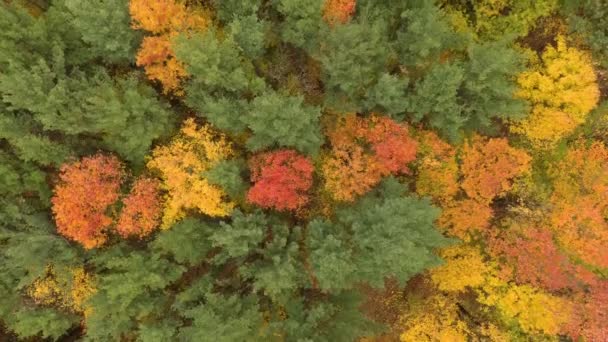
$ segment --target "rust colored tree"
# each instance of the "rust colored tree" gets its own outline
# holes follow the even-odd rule
[[[260,154],[253,157],[250,162],[251,175],[251,179],[254,184],[249,191],[247,195],[248,201],[261,207],[266,208],[272,208],[278,210],[295,210],[300,208],[308,202],[308,191],[312,185],[312,176],[314,168],[309,158],[303,156],[292,150],[281,150],[277,151]]]
[[[111,226],[113,219],[108,214],[109,207],[119,199],[120,186],[124,176],[121,163],[116,157],[99,154],[91,157],[86,157],[81,160],[62,166],[59,177],[59,182],[55,188],[52,200],[52,208],[55,218],[58,232],[66,237],[79,243],[88,249],[97,247],[103,244],[107,238],[105,230]]]
[[[348,22],[351,18],[355,11],[356,7],[356,0],[326,0],[324,5],[323,14],[324,19],[328,24],[332,26],[338,24],[344,24]]]
[[[123,207],[116,228],[117,232],[123,237],[134,236],[141,238],[150,234],[155,228],[159,226],[162,213],[162,206],[160,196],[160,183],[158,180],[149,178],[140,178],[135,181],[129,194],[123,201]]]

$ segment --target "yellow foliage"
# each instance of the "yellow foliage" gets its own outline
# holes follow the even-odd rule
[[[71,303],[71,307],[76,311],[81,312],[87,312],[91,308],[85,307],[85,303],[96,291],[93,280],[91,276],[85,272],[84,268],[80,267],[76,268],[72,271],[72,283],[71,290],[69,294],[69,299]]]
[[[524,332],[532,334],[538,334],[555,335],[561,332],[563,328],[569,321],[574,309],[571,303],[562,298],[551,295],[528,285],[512,285],[490,291],[486,296],[479,301],[485,304],[496,306],[504,317],[508,319],[513,319],[517,321]]]
[[[404,342],[418,341],[422,342],[427,341],[431,342],[442,341],[464,342],[468,341],[467,337],[471,333],[465,322],[460,319],[457,303],[453,301],[453,297],[449,297],[438,295],[432,297],[426,301],[422,312],[414,312],[400,318],[405,329],[399,339]]]
[[[163,181],[163,187],[167,192],[165,208],[161,228],[167,229],[175,222],[184,217],[187,209],[195,209],[202,213],[215,217],[228,215],[235,205],[225,199],[226,195],[222,189],[209,183],[202,175],[206,171],[220,161],[229,157],[232,153],[231,145],[224,136],[212,130],[207,124],[198,128],[193,119],[188,119],[184,123],[179,135],[173,139],[169,145],[157,147],[152,153],[152,157],[147,164],[148,168],[159,171]]]
[[[482,256],[476,247],[461,244],[443,249],[440,254],[446,263],[431,270],[430,274],[432,282],[442,291],[455,292],[463,291],[468,287],[474,288],[482,286],[486,282],[486,278],[494,271],[484,261]]]
[[[27,294],[38,304],[43,305],[53,305],[63,301],[62,294],[62,290],[56,278],[55,272],[52,266],[50,264],[46,269],[44,276],[34,281],[27,290]]]
[[[419,142],[419,152],[418,175],[416,182],[416,192],[422,196],[430,196],[436,201],[444,205],[451,202],[459,190],[458,179],[458,166],[455,149],[451,145],[441,140],[434,132],[428,131],[420,133]]]
[[[85,313],[90,310],[84,304],[96,290],[92,277],[85,272],[84,268],[78,267],[61,272],[57,272],[52,265],[48,265],[44,276],[34,281],[27,289],[27,293],[37,304],[44,305],[55,305],[79,313]]]
[[[563,37],[557,37],[557,47],[548,46],[542,56],[542,64],[532,70],[524,72],[518,77],[519,90],[517,95],[522,98],[531,102],[533,110],[527,119],[512,124],[511,131],[525,135],[536,147],[550,147],[561,138],[570,133],[579,125],[584,122],[587,115],[597,104],[600,94],[596,78],[590,57],[586,54],[574,48],[568,47]]]

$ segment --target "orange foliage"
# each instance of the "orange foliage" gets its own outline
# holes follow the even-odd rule
[[[138,178],[135,182],[129,195],[123,201],[124,206],[121,212],[119,220],[116,227],[117,231],[122,237],[133,236],[143,237],[149,234],[159,225],[162,209],[159,196],[160,184],[158,180],[147,178]]]
[[[325,186],[335,200],[352,201],[356,197],[368,191],[380,181],[382,177],[392,174],[409,174],[408,164],[416,158],[417,142],[410,137],[406,126],[399,124],[388,118],[374,115],[369,118],[360,118],[355,115],[347,115],[329,135],[332,146],[332,151],[329,157],[325,159],[322,169],[325,180]]]
[[[436,201],[444,205],[452,202],[454,197],[459,192],[458,175],[458,166],[456,158],[456,151],[452,146],[440,139],[438,135],[431,131],[422,131],[419,136],[420,150],[421,157],[419,157],[418,166],[418,176],[416,182],[416,192],[422,196],[430,196]]]
[[[84,158],[80,161],[62,166],[58,184],[55,188],[52,200],[52,209],[55,216],[58,232],[67,237],[82,244],[87,249],[97,247],[104,243],[107,238],[104,231],[114,222],[107,214],[108,208],[118,200],[120,187],[124,175],[120,161],[115,156],[98,155]]]
[[[356,7],[356,0],[326,0],[323,11],[323,18],[326,22],[332,26],[336,24],[344,24],[348,22],[351,18],[355,11]]]
[[[153,1],[143,0],[131,0],[129,8],[133,20],[132,27],[150,32],[154,36],[147,36],[143,40],[136,58],[137,66],[143,66],[149,79],[161,82],[164,93],[174,93],[181,96],[180,82],[187,74],[183,63],[176,59],[171,47],[171,40],[180,33],[191,31],[203,31],[210,25],[209,14],[189,11],[183,3],[179,3],[174,0],[157,0]]]
[[[149,79],[158,80],[163,86],[164,93],[174,92],[181,95],[180,88],[181,79],[187,76],[185,66],[180,61],[176,59],[171,48],[171,35],[166,34],[159,36],[152,36],[144,37],[136,58],[136,65],[145,67],[145,72]]]
[[[581,142],[570,150],[562,160],[551,170],[554,177],[554,192],[551,199],[554,209],[552,213],[551,220],[557,238],[563,248],[586,263],[603,268],[608,268],[608,150],[602,143],[597,142],[586,148]]]
[[[483,202],[491,202],[493,198],[506,192],[512,187],[511,179],[516,176],[528,170],[531,158],[523,151],[510,147],[506,138],[489,139],[475,136],[472,140],[466,143],[463,148],[461,171],[464,178],[462,184],[462,188],[470,198]]]
[[[158,170],[163,180],[163,188],[168,191],[161,228],[168,228],[176,221],[184,217],[187,209],[195,209],[210,216],[224,216],[229,214],[235,204],[225,200],[225,194],[222,189],[209,183],[203,176],[204,172],[219,162],[232,154],[232,148],[223,135],[217,133],[208,126],[197,127],[193,119],[187,119],[184,124],[179,134],[169,145],[157,147],[152,154],[152,159],[146,164],[150,169]]]
[[[493,211],[487,204],[469,199],[465,199],[453,202],[448,206],[443,208],[441,215],[438,220],[438,226],[449,235],[468,241],[471,233],[477,230],[482,232],[489,227],[490,221],[493,215]]]

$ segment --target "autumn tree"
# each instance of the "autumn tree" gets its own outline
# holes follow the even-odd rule
[[[158,81],[162,84],[164,93],[181,94],[181,80],[188,75],[182,62],[176,58],[172,45],[172,41],[179,33],[193,31],[204,31],[210,24],[210,20],[206,14],[194,12],[183,4],[174,0],[165,0],[152,2],[139,0],[131,0],[129,6],[130,13],[133,20],[132,28],[147,31],[154,35],[144,37],[136,61],[138,66],[143,66],[149,79]]]
[[[349,21],[355,10],[356,6],[356,0],[327,0],[324,5],[323,12],[323,19],[331,25],[339,24],[343,24]]]
[[[107,211],[119,198],[120,185],[124,177],[121,163],[116,157],[99,154],[72,163],[63,165],[59,177],[59,181],[54,190],[54,195],[52,199],[53,211],[57,225],[57,229],[59,233],[81,244],[88,249],[97,247],[103,244],[107,239],[106,231],[113,222],[112,217],[108,215]]]
[[[470,198],[480,202],[490,202],[494,197],[502,195],[510,189],[512,185],[511,180],[517,176],[528,170],[531,158],[523,151],[511,147],[506,139],[502,138],[485,139],[475,135],[470,142],[465,143],[462,152],[462,161],[461,170],[463,177],[462,188]]]
[[[511,128],[513,132],[525,135],[535,146],[540,147],[552,146],[561,138],[573,132],[575,128],[585,121],[586,116],[597,104],[600,95],[594,70],[588,55],[584,52],[567,45],[565,38],[560,36],[557,40],[557,47],[548,46],[542,54],[542,60],[535,64],[531,70],[521,73],[518,78],[519,89],[516,95],[532,103],[532,111],[526,119],[512,124]]]
[[[593,282],[594,274],[573,262],[554,241],[553,231],[548,227],[549,222],[537,222],[527,219],[511,219],[508,229],[500,232],[497,236],[493,236],[488,239],[489,251],[499,260],[505,277],[509,279],[513,279],[519,284],[529,284],[536,287],[540,287],[548,291],[555,292],[567,289],[578,291],[587,285]]]
[[[431,131],[422,131],[417,138],[419,145],[419,155],[417,165],[416,192],[422,196],[429,196],[439,203],[443,205],[447,204],[453,201],[460,188],[458,183],[459,167],[456,158],[456,149],[443,140],[435,133]]]
[[[555,164],[551,170],[554,180],[554,191],[551,197],[550,201],[553,206],[551,217],[551,225],[561,246],[572,255],[591,265],[603,268],[608,267],[608,257],[605,246],[608,241],[605,228],[608,223],[604,214],[608,208],[608,200],[606,196],[608,189],[608,178],[605,176],[608,168],[608,149],[601,143],[595,142],[588,146],[581,142],[577,142],[566,154],[563,159]]]
[[[148,168],[159,173],[163,181],[162,188],[168,192],[162,220],[162,228],[169,228],[173,223],[186,216],[186,210],[195,209],[210,216],[227,216],[233,208],[233,203],[226,201],[224,191],[216,186],[212,185],[203,177],[205,172],[214,165],[232,154],[231,145],[223,135],[217,133],[209,126],[198,126],[193,119],[186,119],[178,135],[167,145],[157,147],[152,153],[152,157],[147,164]]]
[[[273,208],[277,210],[295,210],[300,208],[308,202],[308,191],[312,185],[312,176],[314,169],[312,164],[309,159],[298,154],[292,150],[281,150],[277,151],[265,153],[254,156],[250,162],[251,176],[251,180],[254,184],[249,190],[247,196],[248,201],[265,208]]]
[[[558,7],[560,1],[554,0],[541,0],[539,1],[527,0],[520,1],[516,0],[482,0],[469,4],[464,0],[450,1],[440,1],[448,6],[448,13],[458,18],[458,22],[465,21],[468,28],[481,38],[486,39],[494,39],[507,35],[512,35],[520,37],[526,36],[528,32],[535,28],[538,19],[544,17],[551,15]]]
[[[126,198],[122,199],[123,206],[116,227],[117,232],[123,237],[134,236],[141,238],[149,234],[159,225],[162,212],[162,205],[160,195],[160,182],[155,179],[141,177],[135,180],[129,193]]]
[[[338,126],[328,134],[332,145],[332,152],[322,166],[326,189],[331,192],[333,199],[344,201],[352,201],[355,197],[364,193],[370,189],[380,181],[382,177],[392,174],[409,174],[408,164],[416,158],[417,142],[409,136],[407,126],[397,123],[389,118],[374,115],[366,119],[352,115],[347,115],[338,122]]]

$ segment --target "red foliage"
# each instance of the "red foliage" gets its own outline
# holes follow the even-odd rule
[[[330,155],[325,161],[323,167],[326,188],[336,200],[351,201],[357,196],[365,193],[380,181],[382,177],[392,174],[409,174],[408,164],[415,159],[418,145],[417,141],[410,137],[407,126],[399,124],[387,117],[373,115],[368,118],[361,118],[351,114],[344,117],[335,129],[328,134],[332,145],[332,151]]]
[[[608,281],[602,280],[597,282],[585,293],[580,293],[578,297],[579,303],[576,317],[570,323],[567,333],[573,341],[608,341],[608,312],[606,308],[608,305]]]
[[[60,180],[54,191],[54,195],[52,199],[52,208],[55,218],[58,232],[67,237],[82,244],[87,249],[99,246],[105,242],[107,238],[104,232],[113,222],[112,218],[106,214],[107,209],[118,200],[120,187],[124,175],[120,161],[115,157],[98,154],[61,167]]]
[[[312,176],[314,169],[310,159],[300,155],[296,152],[291,150],[279,150],[279,151],[264,153],[253,157],[250,162],[251,174],[251,179],[254,184],[250,189],[247,195],[248,201],[265,208],[273,208],[277,210],[294,210],[300,208],[308,202],[308,197],[307,192],[312,185]]]
[[[159,225],[162,212],[159,190],[160,184],[158,180],[147,178],[138,178],[135,182],[129,195],[123,201],[124,205],[116,228],[118,233],[123,237],[134,236],[143,237],[149,234]]]
[[[574,265],[564,253],[560,251],[553,240],[552,232],[547,229],[541,229],[533,226],[520,229],[512,229],[507,231],[499,237],[490,239],[489,244],[491,253],[500,258],[506,267],[514,267],[515,280],[519,283],[526,283],[552,291],[567,289],[577,290],[587,283],[593,281],[595,275],[578,265]]]

